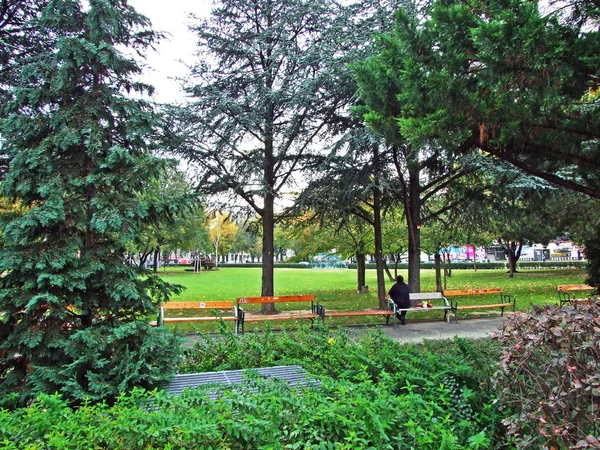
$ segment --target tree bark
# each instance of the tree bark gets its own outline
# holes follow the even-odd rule
[[[508,274],[509,278],[513,278],[515,273],[517,272],[516,267],[517,262],[520,258],[522,247],[522,243],[512,242],[508,242],[505,246],[505,255],[507,256],[509,265]]]
[[[262,281],[261,296],[274,296],[274,195],[270,192],[265,195],[263,215],[262,217],[263,223],[263,237],[262,241],[263,245],[262,260]],[[261,305],[261,313],[266,314],[273,314],[277,313],[274,303],[266,303]]]
[[[374,175],[373,179],[374,183],[373,194],[373,218],[375,255],[378,296],[379,309],[387,309],[386,291],[384,273],[384,269],[382,235],[381,220],[381,201],[382,193],[379,185],[380,161],[379,148],[375,145],[373,148],[373,161]]]
[[[158,263],[160,255],[160,248],[157,247],[154,251],[153,270],[154,273],[158,272]]]
[[[408,276],[410,292],[416,293],[420,292],[420,205],[420,190],[419,169],[409,170],[408,201],[408,205],[405,205],[406,210],[407,224],[409,232],[408,237]]]
[[[436,281],[436,291],[438,292],[442,292],[443,290],[442,284],[441,267],[441,255],[437,251],[434,256],[435,277]]]
[[[381,210],[381,193],[379,189],[375,187],[374,194],[373,208],[374,216],[375,253],[377,280],[378,291],[379,309],[387,309],[386,292],[384,274],[384,264],[382,250]]]
[[[355,256],[357,261],[357,292],[361,292],[362,287],[365,286],[366,280],[366,275],[365,277],[366,269],[366,258],[364,254],[356,252]]]
[[[384,260],[384,270],[387,276],[389,281],[393,283],[395,280],[395,278],[390,271],[387,261]],[[397,277],[397,264],[395,268],[396,274]]]

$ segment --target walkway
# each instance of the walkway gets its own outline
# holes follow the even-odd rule
[[[458,325],[453,321],[446,323],[442,321],[422,322],[412,322],[408,319],[405,326],[399,324],[395,330],[393,327],[382,327],[384,334],[389,337],[400,342],[421,342],[425,339],[452,339],[456,336],[467,338],[478,338],[489,337],[499,330],[508,318],[498,316],[496,317],[490,317],[470,319],[459,319]]]
[[[390,338],[403,343],[412,343],[421,342],[425,339],[452,339],[456,336],[467,338],[477,338],[490,337],[501,328],[503,324],[507,319],[506,317],[495,316],[489,317],[469,319],[460,319],[457,325],[453,320],[449,323],[441,321],[411,322],[409,318],[404,326],[399,324],[395,330],[392,326],[382,326],[383,333]],[[184,347],[191,347],[198,337],[194,334],[188,334],[184,336]],[[355,326],[348,327],[352,334],[359,333],[363,328]]]

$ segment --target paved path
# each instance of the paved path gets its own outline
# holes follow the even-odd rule
[[[421,342],[425,339],[452,339],[456,336],[468,338],[477,338],[490,337],[502,327],[507,318],[498,316],[496,317],[490,317],[459,320],[458,324],[453,321],[447,323],[442,321],[420,322],[411,322],[409,318],[404,326],[399,324],[395,330],[392,326],[382,326],[383,333],[392,339],[402,342]],[[189,347],[197,340],[197,335],[192,334],[184,335],[184,346]],[[356,327],[348,327],[351,334],[358,333],[366,328]]]
[[[393,327],[382,327],[384,334],[393,339],[402,342],[420,342],[426,339],[452,339],[456,336],[468,338],[479,338],[491,336],[502,327],[507,317],[490,317],[459,320],[458,324],[453,321],[447,323],[442,321],[422,322],[411,322],[408,319],[405,326],[399,324],[395,330]]]

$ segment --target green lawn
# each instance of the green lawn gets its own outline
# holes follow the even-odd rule
[[[356,271],[348,269],[330,270],[276,268],[275,273],[275,295],[311,294],[317,296],[317,301],[324,305],[327,310],[359,310],[377,307],[375,270],[368,270],[366,276],[370,292],[366,294],[356,294]],[[575,269],[561,270],[529,270],[518,273],[510,280],[504,270],[480,270],[476,272],[471,270],[454,270],[451,277],[447,279],[447,289],[460,289],[494,287],[502,288],[504,292],[517,296],[517,310],[527,310],[531,304],[557,303],[558,299],[556,286],[560,284],[579,284],[585,281],[585,271]],[[234,300],[238,297],[251,296],[260,296],[261,268],[223,268],[196,274],[179,267],[160,271],[160,275],[169,282],[185,285],[188,289],[172,300],[191,301]],[[431,292],[435,290],[435,275],[433,270],[421,270],[421,292]],[[338,324],[353,323],[383,323],[381,318],[362,317],[357,319],[335,320]],[[499,310],[484,310],[461,312],[460,317],[498,314]],[[491,301],[483,296],[478,297],[460,298],[460,304],[467,304]],[[169,316],[197,314],[197,311],[168,311]],[[193,323],[178,327],[183,331],[191,331],[197,328]],[[297,305],[277,304],[278,309],[298,309]],[[434,318],[434,313],[419,313],[419,319]],[[394,284],[386,279],[386,291]],[[253,305],[248,305],[248,311],[254,311]],[[202,329],[212,328],[203,323]]]

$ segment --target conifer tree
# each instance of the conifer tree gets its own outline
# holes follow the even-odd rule
[[[198,36],[200,61],[192,67],[186,90],[193,101],[184,109],[171,113],[179,119],[173,126],[174,134],[180,137],[169,144],[197,167],[201,178],[198,184],[204,193],[234,197],[237,205],[242,200],[262,221],[263,272],[261,293],[265,296],[274,295],[274,227],[278,220],[277,202],[294,183],[296,177],[312,162],[340,109],[345,107],[346,98],[339,95],[339,85],[351,81],[346,69],[344,9],[332,1],[316,2],[301,0],[222,0],[216,3],[210,19],[201,22],[194,29]],[[262,306],[263,313],[274,313],[273,303]]]
[[[110,399],[136,385],[151,386],[168,378],[174,371],[179,349],[176,337],[147,325],[148,316],[179,286],[171,286],[125,262],[124,252],[143,222],[154,218],[139,197],[148,182],[158,177],[167,163],[152,155],[150,148],[156,117],[148,103],[128,97],[128,93],[149,91],[149,87],[131,80],[141,69],[128,53],[141,52],[158,38],[147,21],[123,0],[51,0],[37,18],[36,27],[55,40],[55,47],[22,67],[21,76],[0,118],[1,149],[11,163],[2,181],[2,193],[19,205],[21,213],[2,224],[0,263],[0,396],[15,391],[23,401],[40,392],[59,392],[74,401]]]

